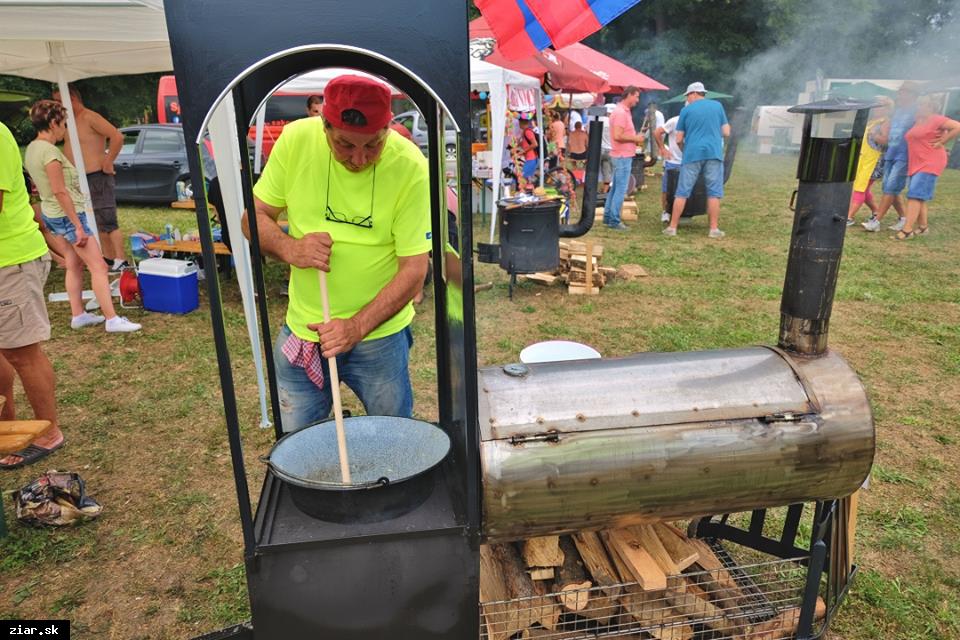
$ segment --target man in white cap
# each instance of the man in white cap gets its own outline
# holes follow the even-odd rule
[[[705,176],[708,201],[709,238],[720,239],[726,234],[718,228],[720,200],[723,196],[723,139],[730,136],[730,126],[721,103],[706,98],[706,89],[700,81],[689,85],[686,92],[687,105],[682,109],[676,128],[677,144],[682,148],[683,156],[670,224],[662,232],[668,236],[676,236],[678,223],[686,204],[701,173]]]

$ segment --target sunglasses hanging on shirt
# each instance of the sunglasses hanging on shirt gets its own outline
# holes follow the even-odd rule
[[[326,197],[325,216],[326,220],[333,222],[347,224],[364,228],[372,228],[373,224],[372,220],[374,203],[376,171],[376,164],[373,165],[371,192],[370,213],[365,216],[340,213],[332,209],[329,204],[330,188],[330,178],[332,166],[332,151],[328,157]]]

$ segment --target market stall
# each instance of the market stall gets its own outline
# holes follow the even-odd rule
[[[486,92],[489,101],[490,119],[488,128],[490,159],[490,173],[492,196],[489,205],[491,216],[491,234],[495,227],[496,203],[500,195],[502,159],[504,150],[508,108],[512,110],[520,110],[517,100],[522,99],[539,101],[541,92],[538,81],[534,78],[476,59],[470,59],[471,90]],[[515,99],[513,105],[508,105],[508,100],[511,96]],[[517,89],[527,90],[519,93]],[[525,93],[530,95],[523,97]]]

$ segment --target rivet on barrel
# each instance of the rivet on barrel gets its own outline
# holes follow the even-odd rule
[[[583,414],[579,413],[576,415],[576,419],[580,422],[585,422],[587,418]]]

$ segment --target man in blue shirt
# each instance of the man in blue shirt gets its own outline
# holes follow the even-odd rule
[[[730,127],[723,106],[717,101],[706,99],[706,89],[700,81],[687,86],[687,105],[681,111],[676,128],[677,143],[683,149],[683,157],[670,224],[663,231],[664,235],[675,236],[680,217],[701,173],[705,176],[708,200],[709,238],[720,239],[726,234],[718,228],[720,200],[723,196],[723,139],[730,136]]]
[[[885,134],[887,149],[884,158],[882,185],[883,195],[880,205],[875,215],[861,225],[868,231],[875,232],[879,230],[883,218],[892,205],[899,214],[899,221],[889,228],[900,232],[906,220],[903,201],[900,195],[907,183],[908,157],[907,143],[904,136],[909,129],[913,127],[916,117],[916,100],[919,93],[919,87],[915,82],[905,81],[897,92],[896,109],[881,133],[881,140]]]

